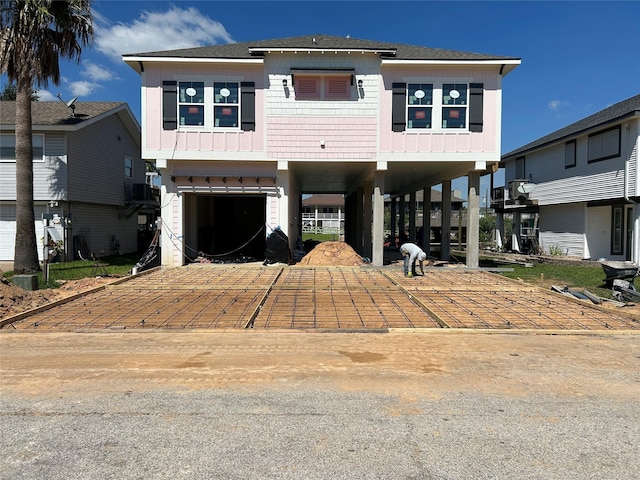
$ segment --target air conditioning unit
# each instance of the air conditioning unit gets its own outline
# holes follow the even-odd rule
[[[517,179],[509,182],[509,199],[514,202],[520,204],[524,204],[529,198],[529,194],[535,189],[536,185],[525,179]]]

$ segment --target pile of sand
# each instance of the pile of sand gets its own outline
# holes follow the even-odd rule
[[[317,245],[298,262],[298,265],[316,266],[359,266],[364,264],[362,257],[355,252],[346,242],[323,242]]]

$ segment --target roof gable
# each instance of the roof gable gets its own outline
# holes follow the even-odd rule
[[[621,120],[628,117],[640,116],[640,94],[622,101],[549,134],[510,152],[502,156],[502,163],[508,159],[546,146],[551,144],[569,139],[591,129],[604,126],[610,123]]]

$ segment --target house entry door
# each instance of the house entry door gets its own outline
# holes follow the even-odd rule
[[[633,231],[634,227],[634,211],[633,207],[627,207],[626,210],[625,220],[626,228],[625,260],[631,260],[632,258]]]

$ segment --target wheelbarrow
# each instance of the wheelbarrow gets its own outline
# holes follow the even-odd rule
[[[638,273],[640,267],[633,262],[625,261],[601,261],[600,263],[606,276],[604,280],[607,286],[611,287],[614,280],[626,280],[632,283]]]

